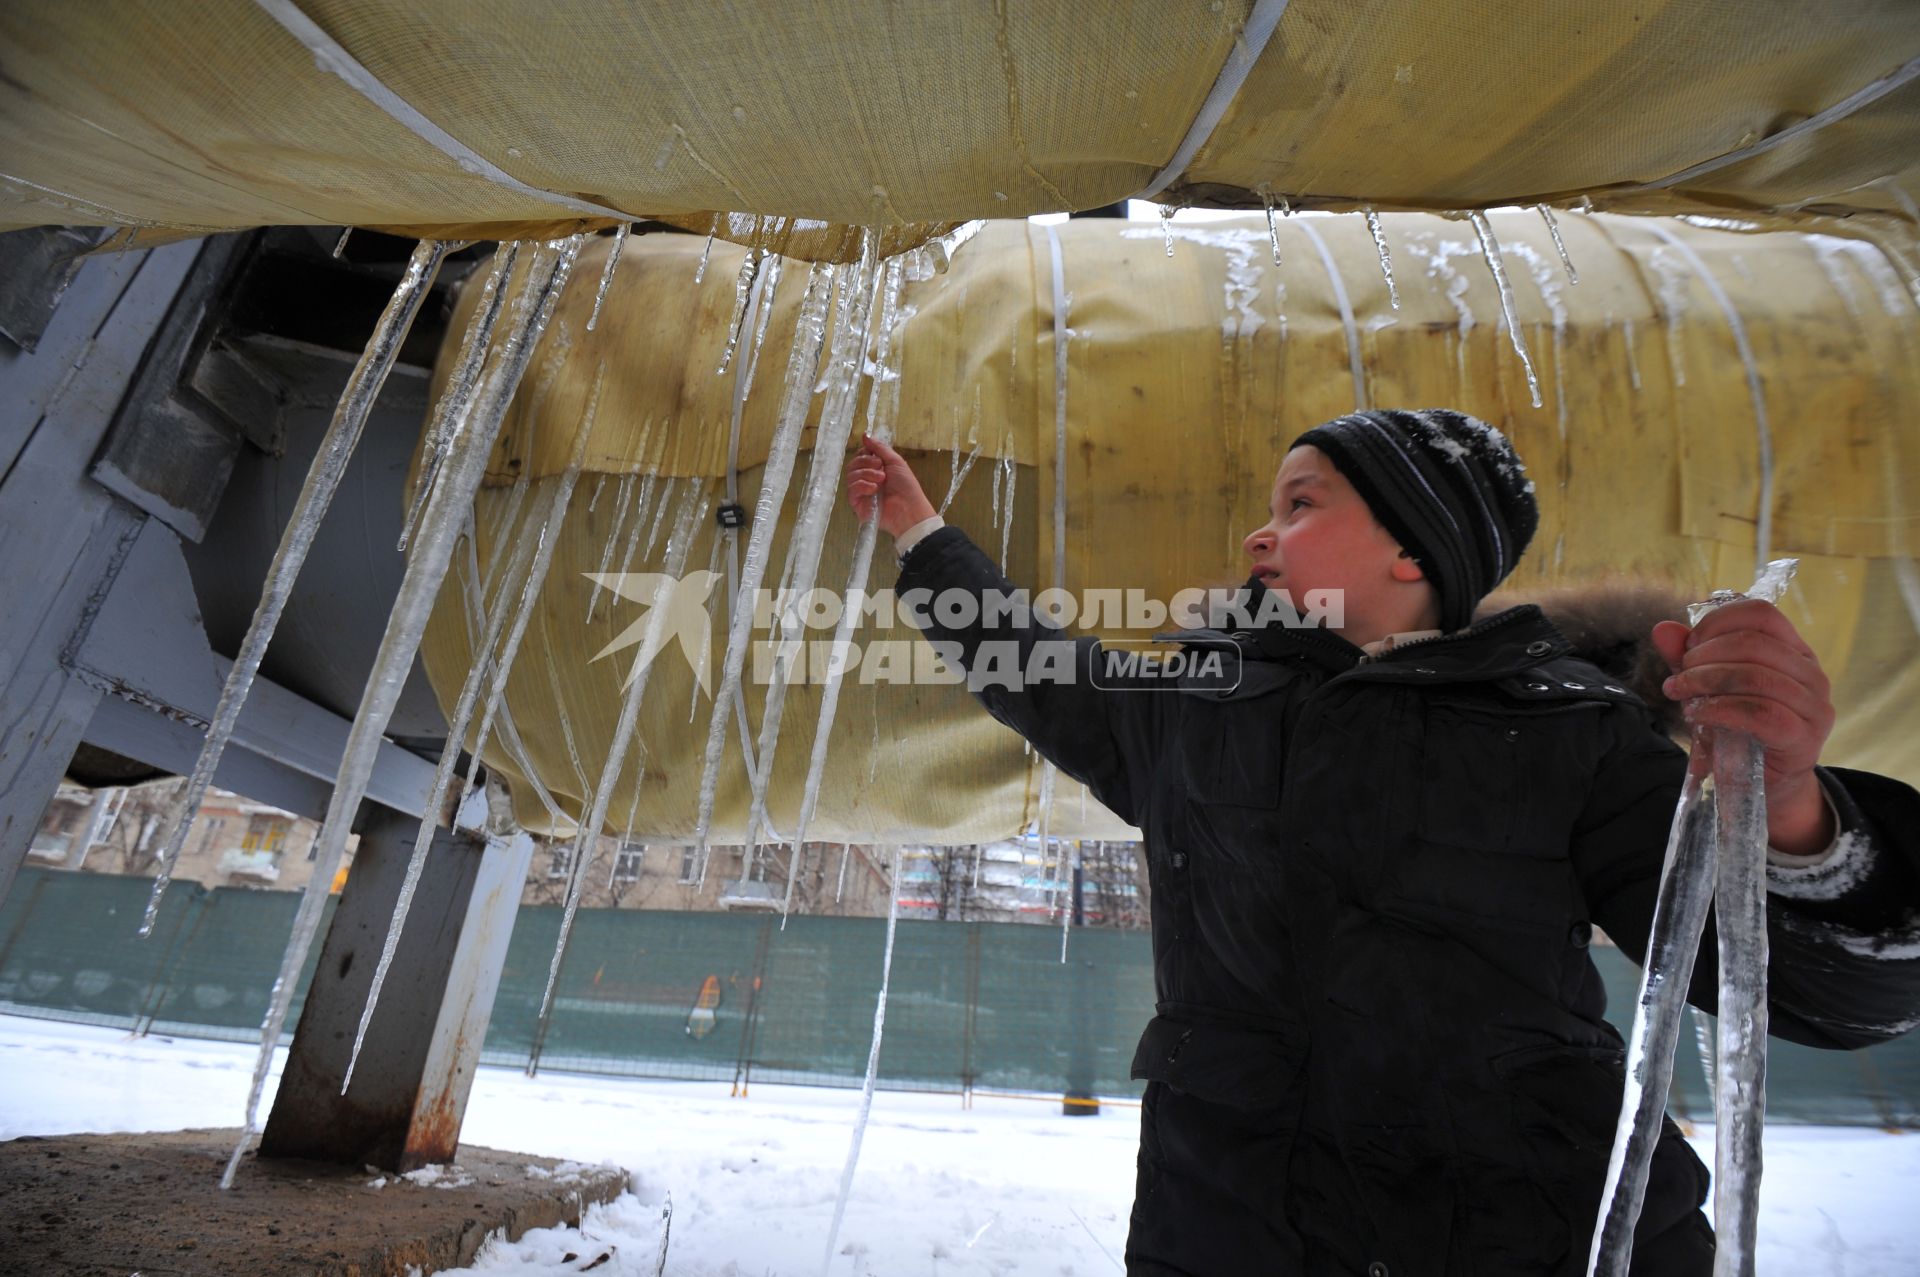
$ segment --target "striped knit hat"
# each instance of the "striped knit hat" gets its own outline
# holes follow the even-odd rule
[[[1343,416],[1300,435],[1289,448],[1310,445],[1324,453],[1367,502],[1374,516],[1421,567],[1440,597],[1441,627],[1448,632],[1468,626],[1475,606],[1513,570],[1539,524],[1533,485],[1512,445],[1499,430],[1471,416],[1445,409],[1369,410]]]

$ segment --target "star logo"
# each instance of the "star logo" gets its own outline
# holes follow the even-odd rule
[[[677,641],[702,691],[710,697],[711,619],[705,604],[720,576],[717,572],[700,569],[679,578],[663,573],[582,573],[620,597],[642,604],[648,610],[589,660],[593,662],[637,644],[640,650],[622,685],[623,689],[634,682],[672,638]]]

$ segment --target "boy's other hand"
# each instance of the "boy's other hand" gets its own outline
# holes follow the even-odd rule
[[[873,512],[877,500],[879,527],[894,538],[936,513],[907,461],[887,444],[864,434],[861,443],[846,471],[848,498],[857,516],[863,521]]]
[[[1800,854],[1815,854],[1831,840],[1831,820],[1813,770],[1835,721],[1829,682],[1813,651],[1773,603],[1750,598],[1716,608],[1692,628],[1671,620],[1655,625],[1651,638],[1673,672],[1662,689],[1681,705],[1688,724],[1745,732],[1758,739],[1764,750],[1770,839],[1777,850]],[[1696,757],[1696,767],[1711,760]]]

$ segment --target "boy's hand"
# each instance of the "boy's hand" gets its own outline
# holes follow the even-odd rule
[[[1770,842],[1778,850],[1794,854],[1816,854],[1832,840],[1832,821],[1813,770],[1835,721],[1829,683],[1813,651],[1774,604],[1750,598],[1716,608],[1694,628],[1668,620],[1655,625],[1651,638],[1673,672],[1662,689],[1681,705],[1688,724],[1745,732],[1758,739],[1764,750]],[[1696,768],[1710,759],[1696,757]]]
[[[936,513],[907,461],[887,444],[864,434],[860,446],[846,469],[848,499],[857,516],[864,522],[874,509],[877,497],[879,527],[894,538]]]

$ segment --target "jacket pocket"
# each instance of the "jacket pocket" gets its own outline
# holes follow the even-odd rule
[[[1589,774],[1582,760],[1589,726],[1597,724],[1605,702],[1581,699],[1520,706],[1489,696],[1427,699],[1425,708],[1418,837],[1420,841],[1537,859],[1557,859],[1566,856],[1566,836]]]
[[[1289,673],[1264,662],[1250,661],[1244,664],[1241,684],[1228,692],[1179,692],[1181,716],[1178,738],[1180,780],[1190,799],[1199,804],[1271,809],[1278,806],[1281,797],[1283,761],[1286,755],[1286,689],[1291,680]]]
[[[1158,1081],[1202,1100],[1244,1109],[1274,1110],[1287,1108],[1299,1098],[1306,1053],[1304,1032],[1280,1030],[1260,1030],[1155,1016],[1142,1035],[1132,1062],[1131,1076],[1137,1080]]]

